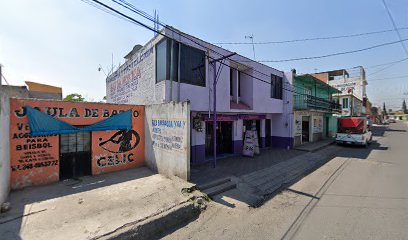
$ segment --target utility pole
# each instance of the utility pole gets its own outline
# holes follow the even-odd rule
[[[214,70],[213,77],[213,147],[214,159],[213,166],[215,169],[217,158],[216,160],[217,152],[216,129],[217,114],[216,109],[216,91],[217,79],[219,75],[217,77],[217,62],[222,61],[236,54],[237,53],[233,53],[228,55],[227,55],[209,62],[213,67],[213,72]]]
[[[254,55],[253,59],[255,62],[256,58],[255,54],[254,39],[253,41],[254,35],[252,34],[244,37],[246,38],[244,39],[250,39],[252,44],[253,51],[253,55]]]

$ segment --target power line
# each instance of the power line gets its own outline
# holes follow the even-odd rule
[[[168,38],[177,42],[179,42],[178,40],[172,39],[161,32],[156,30],[153,28],[127,15],[101,2],[97,0],[90,0],[122,16],[139,25],[159,34],[166,38]],[[209,50],[221,56],[225,57],[224,55],[218,52],[203,45],[191,38],[180,32],[177,32],[171,28],[164,24],[159,22],[159,24],[174,32],[187,39],[203,47],[204,48]],[[244,72],[241,72],[241,73],[250,77],[254,79],[265,83],[271,85],[271,82],[268,81],[257,77],[248,73]],[[308,95],[306,94],[297,92],[292,89],[288,89],[283,86],[282,87],[283,90],[287,91],[301,95]],[[221,61],[218,63],[221,64],[235,70],[239,71],[239,69],[233,67]],[[251,69],[254,71],[264,75],[268,77],[269,78],[271,76],[255,69]],[[144,18],[149,18],[149,20],[154,21],[154,19],[152,20],[150,16],[142,11],[139,11],[144,14],[142,15],[148,15]],[[134,12],[133,10],[128,7],[126,7],[114,0],[111,0],[114,2]],[[216,60],[216,58],[210,56],[206,56],[211,59]],[[233,61],[237,61],[227,58],[228,60]],[[124,1],[120,0],[122,1],[120,2],[126,2]],[[254,62],[256,61],[252,61],[250,62]],[[130,5],[132,4],[127,3]],[[137,13],[140,15],[142,14]]]
[[[115,13],[108,10],[89,0],[79,0],[90,5],[110,15],[126,21],[133,24],[135,23],[126,18],[118,14],[115,14]]]
[[[151,27],[117,10],[97,0],[90,0],[120,15],[139,25],[157,33],[163,36],[164,37],[169,38],[169,37],[159,31],[157,31]],[[266,83],[268,84],[272,84],[271,83],[263,79],[258,78],[254,76],[244,72],[240,72],[247,75],[253,78]],[[222,62],[218,62],[233,69],[238,70],[238,69],[232,67]],[[209,50],[211,50],[210,48],[200,45],[203,47]],[[217,52],[214,50],[212,50],[220,55],[223,56],[221,53]],[[210,58],[214,60],[216,60],[216,59],[210,56],[207,56]],[[263,73],[265,75],[269,77],[271,77],[270,76]],[[113,1],[117,3],[115,0],[113,0]],[[177,41],[177,40],[172,39],[172,40]],[[184,37],[188,39],[187,37],[183,36]],[[180,35],[182,34],[180,33],[179,33]],[[292,90],[287,90],[290,91]]]
[[[149,20],[153,22],[156,22],[154,18],[152,17],[147,13],[143,11],[136,8],[136,7],[124,0],[119,0],[120,2],[120,3],[116,0],[112,0],[112,1],[121,6],[136,13]],[[205,48],[208,49],[208,47],[202,45],[193,39],[190,38],[183,35],[186,39],[188,39]],[[175,32],[172,28],[168,28],[168,26],[164,23],[160,22],[158,23],[164,27],[164,28],[168,29],[173,32]],[[263,72],[256,71],[254,68],[254,71],[259,73],[263,75],[265,75]],[[221,56],[223,56],[223,55],[215,51],[213,52],[215,52]],[[269,77],[269,75],[267,75],[265,76]],[[389,31],[393,31],[391,30],[386,30]],[[253,62],[251,59],[250,62]],[[177,33],[180,34],[182,33]]]
[[[390,80],[393,79],[408,78],[408,75],[402,75],[404,76],[390,77],[386,78],[374,79],[370,79],[369,82],[376,81]]]
[[[383,4],[390,19],[394,28],[395,32],[397,33],[398,37],[401,42],[401,44],[407,56],[408,56],[408,51],[404,43],[403,43],[401,35],[396,25],[389,8],[388,7],[385,0],[382,0]]]
[[[214,44],[223,45],[245,45],[254,44],[258,45],[277,44],[291,43],[298,42],[314,41],[321,40],[340,39],[345,38],[349,38],[358,37],[362,36],[379,34],[383,33],[392,32],[395,30],[393,29],[388,29],[390,30],[385,30],[369,32],[355,34],[345,35],[334,36],[324,37],[307,38],[299,39],[288,40],[276,41],[269,41],[249,43],[247,42],[222,42],[216,43]],[[407,30],[408,28],[408,27],[404,27],[400,28],[397,29],[401,30]]]
[[[397,41],[389,42],[372,46],[360,49],[342,52],[335,53],[318,56],[307,57],[293,58],[289,59],[273,60],[257,60],[260,62],[287,62],[294,61],[307,60],[324,58],[342,55],[354,53],[361,52],[377,48],[395,44],[398,43],[403,42],[408,40],[408,38],[406,39],[399,40]]]
[[[396,65],[397,64],[402,62],[408,60],[408,58],[404,58],[398,61],[396,61],[390,65],[387,66],[381,69],[367,75],[367,76],[371,76],[379,73]]]

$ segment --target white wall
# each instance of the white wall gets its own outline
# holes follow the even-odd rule
[[[179,103],[172,102],[168,103],[155,105],[147,105],[145,108],[145,159],[147,166],[161,174],[169,176],[177,176],[185,180],[189,180],[190,174],[190,104],[187,102],[181,102]]]
[[[205,138],[206,126],[205,121],[201,121],[201,125],[202,131],[200,132],[194,129],[191,130],[191,146],[202,145],[206,144],[205,143]],[[193,118],[195,117],[197,113],[193,112],[191,117]]]
[[[329,85],[336,88],[343,92],[340,94],[334,94],[337,95],[348,95],[348,89],[352,89],[352,94],[361,100],[362,100],[366,93],[366,86],[363,79],[359,77],[355,77],[353,78],[348,78],[328,81]]]
[[[233,141],[242,140],[243,140],[243,121],[242,119],[238,119],[238,120],[233,122]]]
[[[10,186],[10,144],[9,140],[10,140],[9,136],[10,122],[10,104],[9,100],[8,95],[4,93],[0,86],[0,136],[2,136],[0,143],[0,204],[6,201]]]

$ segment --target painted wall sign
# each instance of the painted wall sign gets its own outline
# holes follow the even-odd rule
[[[25,106],[29,106],[68,123],[75,126],[83,126],[93,124],[124,111],[132,109],[132,129],[129,131],[123,130],[101,131],[91,133],[91,153],[92,175],[131,168],[144,164],[144,106],[89,103],[81,103],[53,101],[11,99],[10,104],[10,140],[11,184],[11,188],[14,189],[32,185],[40,185],[55,182],[59,180],[60,163],[60,139],[59,135],[36,137],[31,137]]]
[[[141,49],[129,60],[107,78],[106,81],[107,98],[108,102],[119,103],[127,103],[136,102],[144,104],[154,103],[154,89],[155,85],[154,64],[154,47],[152,45]]]
[[[174,150],[183,152],[187,150],[185,148],[187,139],[186,138],[186,126],[187,122],[183,119],[152,119],[152,142],[153,148],[155,148],[170,151]]]

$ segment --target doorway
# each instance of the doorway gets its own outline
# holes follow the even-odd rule
[[[216,122],[216,137],[217,145],[216,147],[217,155],[229,154],[233,154],[233,149],[232,142],[233,144],[232,135],[233,122],[231,121],[218,121],[220,122]],[[214,152],[213,126],[213,122],[208,121],[206,124],[206,157],[208,157],[213,156]]]
[[[302,143],[305,142],[309,142],[309,124],[310,120],[309,122],[310,117],[308,116],[302,116]]]
[[[91,157],[91,132],[79,132],[81,133],[64,134],[60,134],[60,180],[75,178],[92,174]]]

